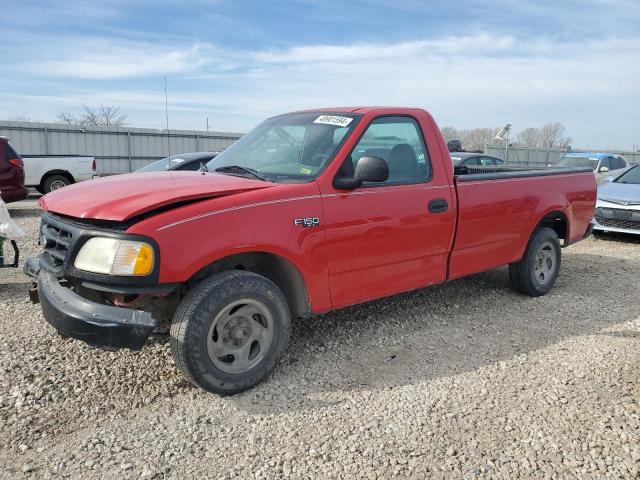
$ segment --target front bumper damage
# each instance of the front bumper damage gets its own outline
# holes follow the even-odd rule
[[[110,349],[128,348],[136,351],[142,348],[155,329],[156,323],[149,312],[96,303],[84,298],[61,284],[56,275],[42,266],[40,257],[27,258],[24,268],[24,273],[33,278],[37,285],[37,297],[31,300],[40,301],[45,319],[61,334],[83,341],[93,346]]]

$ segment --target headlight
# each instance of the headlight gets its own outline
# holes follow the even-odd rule
[[[154,248],[146,242],[100,237],[95,237],[88,240],[82,247],[75,258],[74,265],[77,269],[94,273],[127,276],[144,276],[150,274],[154,267]]]

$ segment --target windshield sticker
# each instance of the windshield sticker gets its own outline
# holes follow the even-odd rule
[[[312,123],[320,124],[335,125],[333,126],[345,127],[349,125],[353,119],[349,117],[338,116],[332,115],[321,115]]]
[[[300,173],[303,174],[307,175],[312,174],[312,170],[308,168],[301,168]]]

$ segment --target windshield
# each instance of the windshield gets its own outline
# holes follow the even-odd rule
[[[184,155],[176,155],[169,157],[156,161],[135,171],[137,172],[145,172],[166,171],[176,167],[178,165],[188,159]]]
[[[637,184],[640,184],[640,165],[636,165],[620,176],[614,180],[614,183]]]
[[[226,174],[243,175],[243,169],[253,172],[268,181],[287,183],[303,183],[314,179],[332,159],[344,140],[358,122],[359,116],[348,114],[332,114],[320,112],[306,112],[282,115],[266,120],[216,157],[206,164],[209,172],[220,170]]]
[[[598,164],[598,159],[585,157],[577,157],[573,156],[571,157],[565,156],[560,159],[553,167],[588,167],[595,171]]]

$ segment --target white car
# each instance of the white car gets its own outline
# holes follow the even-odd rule
[[[595,216],[592,223],[595,231],[616,232],[640,235],[640,165],[636,165],[621,175],[607,178],[607,183],[598,187]]]
[[[24,165],[25,177],[25,186],[34,188],[41,193],[48,193],[53,190],[61,188],[71,184],[89,180],[96,177],[96,165],[95,158],[91,156],[38,156],[22,157]]]
[[[626,160],[620,155],[608,153],[586,152],[572,152],[564,155],[557,163],[552,166],[555,168],[564,168],[587,167],[591,168],[594,172],[598,184],[604,183],[607,177],[617,174],[621,174],[628,166]]]

